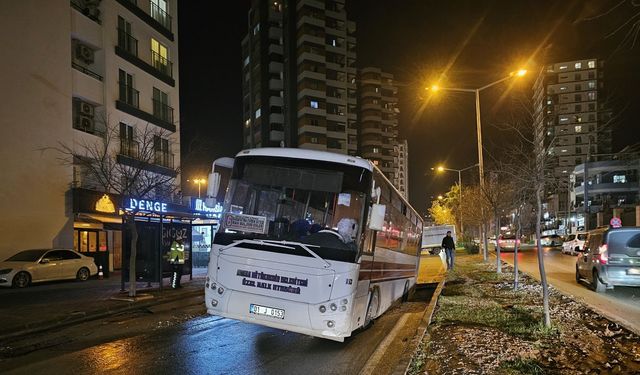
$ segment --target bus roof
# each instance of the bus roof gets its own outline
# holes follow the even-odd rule
[[[372,171],[373,169],[373,165],[370,161],[359,157],[324,151],[304,149],[294,148],[257,148],[253,149],[247,149],[240,152],[235,157],[252,156],[262,156],[283,157],[318,160],[355,166]]]

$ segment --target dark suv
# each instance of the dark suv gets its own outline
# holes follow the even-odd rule
[[[606,228],[593,230],[589,232],[583,249],[581,249],[576,262],[576,281],[584,279],[591,283],[592,288],[598,292],[602,292],[615,286],[640,286],[640,227],[621,227],[623,228],[610,229]]]

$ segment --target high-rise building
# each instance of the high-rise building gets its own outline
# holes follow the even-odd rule
[[[244,148],[279,146],[307,148],[355,155],[357,151],[356,104],[355,23],[348,20],[343,0],[322,1],[308,0],[275,1],[253,0],[248,16],[248,33],[242,40],[243,78],[243,144]]]
[[[80,216],[76,190],[90,191],[97,182],[88,178],[73,160],[60,161],[61,155],[51,150],[63,144],[73,148],[83,145],[101,145],[109,141],[108,152],[117,155],[118,165],[139,164],[140,147],[132,136],[146,129],[165,136],[156,136],[151,143],[155,157],[145,168],[153,173],[170,176],[178,181],[176,171],[179,165],[178,82],[177,1],[153,0],[113,0],[109,1],[89,0],[24,0],[4,3],[0,17],[3,33],[3,58],[0,63],[3,74],[3,89],[0,95],[0,127],[6,141],[0,153],[3,164],[3,182],[0,186],[0,206],[5,214],[0,221],[0,259],[20,249],[58,246],[77,249],[84,252],[106,252],[113,263],[121,261],[122,234],[119,228],[116,202],[93,203],[96,209],[108,209],[111,214],[97,217]],[[117,140],[110,139],[106,133],[111,129],[115,132]]]
[[[611,152],[611,131],[609,121],[610,115],[603,102],[603,62],[593,58],[551,64],[542,68],[535,82],[533,99],[536,142],[541,150],[548,153],[548,170],[550,181],[555,181],[547,187],[547,199],[546,209],[551,222],[568,216],[569,210],[568,187],[569,177],[575,166],[584,163],[588,156]]]
[[[358,155],[370,160],[380,168],[390,181],[397,182],[398,162],[398,118],[399,110],[397,105],[398,101],[398,87],[392,74],[384,72],[379,68],[367,67],[360,70],[358,75],[359,135]]]
[[[394,180],[394,184],[403,196],[408,200],[409,198],[409,187],[408,160],[408,141],[405,139],[400,139],[397,144],[397,154],[396,171]]]

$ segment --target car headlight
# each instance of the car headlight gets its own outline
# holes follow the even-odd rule
[[[0,275],[3,274],[7,274],[11,272],[13,270],[10,268],[6,268],[8,269],[1,269],[0,271]]]

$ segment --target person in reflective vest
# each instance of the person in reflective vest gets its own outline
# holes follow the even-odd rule
[[[171,246],[168,259],[172,266],[171,285],[172,288],[181,288],[180,282],[182,275],[183,270],[182,269],[185,262],[184,246],[182,238],[177,238],[172,242]]]

